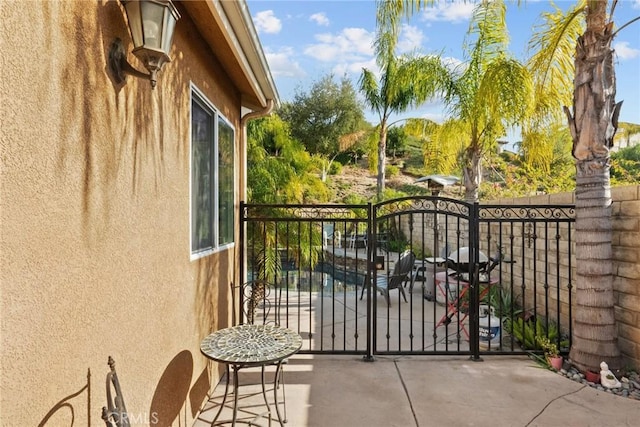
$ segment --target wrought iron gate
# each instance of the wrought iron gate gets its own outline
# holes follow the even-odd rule
[[[356,354],[371,358],[377,354],[422,354],[426,355],[467,354],[476,359],[483,354],[503,354],[526,353],[537,345],[530,331],[548,336],[562,347],[569,345],[571,336],[572,250],[573,205],[482,205],[445,198],[425,196],[401,198],[372,205],[241,205],[241,255],[246,261],[241,268],[241,278],[268,280],[275,288],[270,304],[278,306],[276,322],[300,332],[305,341],[302,352]],[[460,253],[457,265],[450,258]]]

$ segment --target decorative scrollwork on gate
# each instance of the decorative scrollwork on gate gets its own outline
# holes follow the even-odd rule
[[[292,218],[306,220],[345,220],[357,218],[367,218],[368,205],[253,205],[244,205],[244,217],[248,220],[271,220],[287,218]]]
[[[480,206],[479,213],[479,218],[487,220],[506,220],[510,221],[517,220],[524,220],[532,222],[553,220],[558,221],[572,221],[575,217],[575,210],[574,206],[565,205],[551,206],[546,205],[542,206]]]
[[[428,196],[421,197],[407,197],[381,203],[376,206],[376,217],[381,218],[387,216],[396,215],[402,213],[415,213],[419,212],[430,213],[437,213],[462,217],[469,217],[472,205],[462,201],[452,199]]]

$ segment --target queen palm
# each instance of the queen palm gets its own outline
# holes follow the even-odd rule
[[[396,57],[392,49],[386,49],[388,34],[380,34],[376,41],[378,53],[377,57],[381,70],[381,76],[379,82],[374,72],[364,68],[359,81],[359,87],[367,104],[379,115],[377,152],[378,156],[377,169],[377,196],[380,200],[385,187],[386,143],[389,121],[391,114],[404,112],[410,107],[419,105],[434,95],[443,84],[447,71],[438,56],[404,56]]]
[[[481,160],[484,153],[496,144],[496,140],[504,134],[506,128],[519,122],[528,114],[532,91],[531,79],[525,67],[507,55],[508,35],[505,23],[506,9],[502,1],[484,1],[475,8],[464,49],[466,62],[456,67],[445,68],[446,73],[438,81],[449,117],[440,130],[432,135],[437,145],[458,147],[464,175],[465,198],[470,201],[478,200],[478,189],[482,178]],[[392,12],[401,13],[401,1],[380,2],[379,14],[381,34],[388,34],[387,50],[392,48],[394,39],[397,35],[397,19],[392,17]],[[419,7],[426,2],[417,2]]]
[[[612,266],[612,238],[609,148],[612,144],[621,103],[615,103],[615,73],[611,44],[617,32],[638,18],[614,31],[612,18],[618,0],[580,0],[566,15],[555,20],[548,30],[551,42],[544,48],[547,54],[540,53],[539,68],[533,71],[547,73],[546,87],[562,87],[553,77],[572,77],[565,61],[574,57],[573,109],[564,108],[573,142],[572,152],[576,163],[576,306],[570,359],[578,368],[596,370],[602,360],[606,360],[613,371],[622,367],[622,362],[617,344],[617,331],[615,323]],[[379,22],[396,35],[400,17],[435,2],[415,0],[392,0],[379,3]],[[573,40],[571,32],[579,24],[585,31],[576,39],[574,53],[561,48]],[[608,3],[612,6],[607,14]]]

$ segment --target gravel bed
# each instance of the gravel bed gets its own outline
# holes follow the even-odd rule
[[[622,386],[618,388],[607,388],[598,383],[587,381],[584,374],[578,371],[575,367],[571,366],[566,369],[564,368],[556,372],[560,375],[572,380],[594,388],[598,390],[616,395],[633,399],[640,400],[640,374],[636,372],[630,372],[618,379]]]

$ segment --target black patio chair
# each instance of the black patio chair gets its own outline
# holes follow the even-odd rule
[[[398,261],[395,264],[393,270],[389,275],[383,274],[378,275],[376,281],[376,290],[383,296],[384,296],[388,306],[391,306],[389,292],[394,289],[398,289],[406,302],[408,302],[404,289],[404,285],[406,282],[411,280],[414,264],[416,258],[414,252],[407,250],[400,254]],[[362,288],[360,300],[363,298],[365,286]]]

